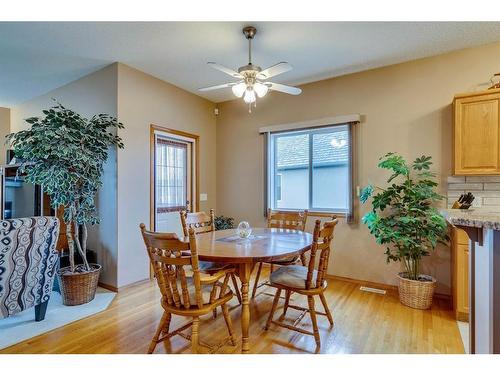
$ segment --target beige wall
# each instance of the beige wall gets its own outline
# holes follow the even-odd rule
[[[90,117],[95,114],[104,113],[117,117],[117,64],[113,64],[94,73],[56,89],[46,94],[16,106],[11,109],[11,127],[13,132],[28,128],[28,124],[23,120],[29,117],[42,115],[42,110],[54,105],[53,98],[84,116]],[[104,167],[103,185],[97,197],[98,213],[101,219],[100,225],[89,228],[89,235],[88,248],[97,251],[98,261],[103,267],[100,281],[110,285],[117,285],[118,248],[117,231],[117,214],[116,175],[117,171],[116,158],[116,150],[111,149],[108,160]]]
[[[302,86],[303,93],[296,97],[274,92],[260,102],[250,115],[242,99],[219,104],[220,114],[217,120],[217,208],[219,213],[236,217],[237,222],[244,219],[256,226],[264,225],[263,208],[264,183],[263,178],[263,136],[258,134],[258,127],[268,125],[316,119],[329,116],[352,114],[363,114],[363,122],[357,126],[356,136],[357,180],[362,187],[368,183],[383,184],[387,175],[376,168],[378,158],[389,151],[398,152],[411,159],[424,154],[431,155],[441,183],[440,191],[445,193],[446,178],[451,172],[451,102],[454,94],[475,89],[499,69],[500,53],[500,43],[478,48],[463,50],[439,56],[349,75]],[[376,245],[365,226],[359,223],[350,225],[344,222],[338,227],[328,270],[330,274],[359,279],[394,284],[399,265],[386,265],[382,247]],[[438,292],[450,293],[449,248],[443,247],[426,262],[426,271],[438,278]],[[357,209],[358,218],[368,210],[368,206]]]
[[[150,150],[149,139],[150,123],[198,135],[200,139],[200,170],[199,193],[207,193],[208,200],[200,203],[200,210],[206,210],[216,206],[216,155],[215,151],[216,135],[216,119],[213,113],[215,105],[208,101],[159,79],[122,64],[118,64],[118,118],[126,127],[118,133],[125,142],[125,150],[118,150],[118,227],[119,265],[118,286],[126,285],[149,277],[148,261],[138,226],[143,221],[149,228],[150,194],[149,190],[150,168]]]
[[[0,107],[0,165],[5,164],[6,160],[6,150],[7,148],[5,144],[5,136],[10,133],[10,109],[6,108]]]

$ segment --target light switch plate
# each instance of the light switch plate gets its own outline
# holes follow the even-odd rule
[[[205,193],[200,193],[200,201],[207,201],[208,197],[207,199],[207,194]]]

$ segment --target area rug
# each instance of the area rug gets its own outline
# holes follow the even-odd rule
[[[105,310],[110,304],[117,294],[102,288],[98,288],[96,295],[93,301],[83,305],[75,306],[63,306],[61,295],[57,292],[52,292],[44,321],[38,322],[34,320],[35,316],[34,307],[8,318],[0,319],[0,349],[2,349],[15,344],[55,329]]]

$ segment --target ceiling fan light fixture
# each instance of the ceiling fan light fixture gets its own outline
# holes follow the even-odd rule
[[[258,82],[256,82],[253,87],[254,90],[258,97],[260,98],[264,97],[267,93],[269,89],[270,88],[266,85],[262,83]]]
[[[246,91],[245,92],[244,99],[245,103],[246,103],[250,104],[255,102],[256,101],[256,97],[255,92],[252,87],[247,87]]]
[[[237,84],[233,86],[232,87],[232,91],[235,96],[239,98],[241,98],[245,92],[247,87],[245,83],[243,82],[241,82]]]
[[[230,82],[213,86],[198,89],[203,92],[227,88],[231,88],[234,95],[239,98],[243,98],[244,102],[248,104],[250,113],[252,106],[256,107],[257,99],[265,96],[269,90],[281,92],[292,95],[299,95],[302,90],[298,88],[268,81],[267,80],[273,77],[291,70],[292,66],[288,63],[283,61],[264,69],[252,62],[252,41],[257,31],[255,27],[250,26],[243,28],[243,33],[248,41],[248,63],[238,68],[237,71],[213,62],[208,62],[209,66],[226,74],[237,80],[236,82]]]

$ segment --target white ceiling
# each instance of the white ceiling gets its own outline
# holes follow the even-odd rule
[[[234,69],[247,63],[247,44],[241,32],[242,26],[250,24],[256,26],[258,31],[254,41],[253,62],[263,68],[285,60],[294,66],[293,70],[271,79],[277,83],[300,84],[438,54],[453,50],[500,41],[500,23],[486,22],[479,23],[447,22],[430,23],[404,22],[228,22],[66,22],[14,23],[0,22],[0,106],[11,106],[42,94],[117,61],[122,62],[215,102],[233,99],[230,89],[204,93],[197,92],[197,88],[232,81],[230,77],[207,66],[205,62],[214,61]]]

